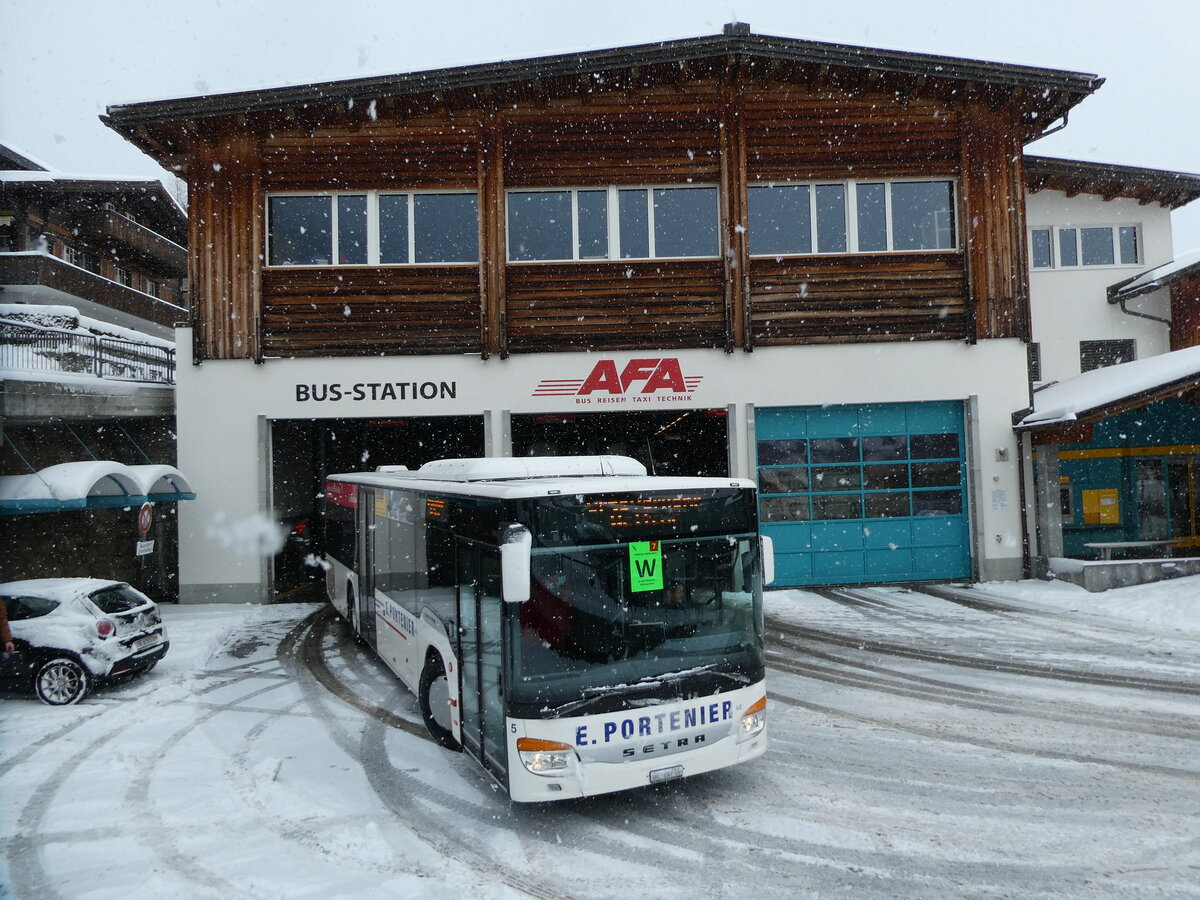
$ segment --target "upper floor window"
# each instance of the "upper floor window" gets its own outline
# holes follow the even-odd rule
[[[719,256],[718,226],[719,216],[716,186],[575,188],[547,190],[515,190],[507,192],[507,224],[508,258],[511,262],[683,258],[713,258]]]
[[[159,295],[159,286],[157,282],[147,277],[144,281],[145,286],[144,291],[147,294],[158,299]]]
[[[68,263],[79,266],[80,269],[85,269],[90,272],[94,272],[100,270],[100,260],[97,260],[95,256],[87,251],[78,249],[78,247],[66,246],[64,255]]]
[[[116,267],[115,272],[115,280],[123,286],[132,288],[133,284],[132,274],[126,269],[122,267]]]
[[[1032,229],[1030,240],[1030,256],[1033,269],[1070,268],[1082,266],[1112,266],[1137,265],[1141,258],[1139,229],[1136,225],[1121,226],[1055,227]]]
[[[378,265],[436,263],[473,263],[478,261],[478,203],[475,193],[453,192],[368,192],[345,194],[275,195],[268,197],[268,266]]]
[[[946,250],[957,248],[954,181],[948,180],[873,180],[752,185],[748,191],[749,233],[750,253],[756,256]]]

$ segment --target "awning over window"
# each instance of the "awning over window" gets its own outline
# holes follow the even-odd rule
[[[187,480],[179,470],[169,465],[127,465],[111,461],[100,460],[63,463],[45,468],[33,474],[0,477],[0,515],[138,506],[146,502],[160,503],[195,499],[195,494]]]

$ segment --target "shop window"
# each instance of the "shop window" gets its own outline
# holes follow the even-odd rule
[[[1030,235],[1030,259],[1033,269],[1092,267],[1134,266],[1140,264],[1140,239],[1138,226],[1052,227],[1031,229]]]
[[[1136,359],[1136,341],[1132,339],[1115,339],[1111,340],[1080,341],[1080,372],[1085,372],[1100,368],[1121,364]]]
[[[478,261],[478,201],[474,193],[452,192],[368,192],[362,193],[306,195],[275,195],[268,197],[268,265],[277,266],[373,265],[474,263]]]
[[[686,187],[591,188],[548,190],[514,190],[507,193],[507,218],[508,258],[510,262],[669,258],[713,258],[719,255],[717,192],[714,186],[690,186]],[[616,223],[616,229],[609,228],[610,220]]]
[[[750,252],[757,257],[819,253],[857,253],[950,250],[957,248],[954,184],[953,180],[915,180],[849,181],[830,183],[753,185],[748,190]]]

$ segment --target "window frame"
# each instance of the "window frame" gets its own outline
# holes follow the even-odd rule
[[[264,232],[264,269],[279,270],[339,268],[373,268],[479,266],[482,242],[479,231],[479,196],[477,191],[447,188],[424,188],[420,189],[393,189],[318,191],[274,191],[266,193],[263,200]],[[422,195],[447,195],[472,196],[475,200],[475,259],[471,260],[415,262],[416,243],[415,222],[416,197]],[[272,198],[313,197],[329,200],[330,251],[328,263],[271,264],[271,237],[270,207]],[[405,196],[407,200],[407,262],[380,262],[380,228],[379,199],[385,196]],[[367,262],[339,262],[339,202],[340,197],[366,197],[366,224]]]
[[[721,211],[719,184],[706,182],[693,183],[556,186],[525,187],[506,189],[504,209],[505,237],[505,260],[507,265],[528,265],[574,263],[624,263],[646,261],[716,260],[721,258],[720,244]],[[511,230],[508,226],[508,197],[514,194],[557,193],[570,193],[572,257],[568,258],[527,259],[517,260],[512,257]],[[687,189],[707,189],[713,191],[713,207],[716,242],[712,255],[686,256],[656,256],[654,192],[661,190],[683,190]],[[579,242],[579,192],[606,192],[607,257],[581,257]],[[625,257],[621,255],[619,195],[621,191],[646,191],[646,218],[648,233],[648,256]]]
[[[885,254],[907,255],[937,253],[957,253],[963,251],[959,224],[961,220],[959,180],[951,175],[915,176],[847,179],[765,180],[752,183],[747,187],[747,216],[749,216],[750,192],[757,188],[794,187],[808,187],[809,218],[810,223],[809,250],[790,253],[753,252],[753,232],[748,232],[749,256],[753,259],[778,259],[805,256],[855,256]],[[904,183],[934,183],[949,184],[951,193],[950,209],[953,215],[951,226],[952,243],[949,247],[914,249],[896,249],[893,209],[893,185]],[[884,185],[884,212],[886,248],[875,250],[859,250],[858,220],[859,216],[858,189],[859,185]],[[846,250],[820,250],[817,190],[821,186],[841,186],[844,191],[845,234]]]
[[[1031,272],[1094,270],[1143,268],[1145,255],[1142,223],[1091,224],[1072,224],[1037,226],[1028,228],[1027,246],[1029,257],[1029,268]],[[1114,263],[1088,264],[1083,261],[1083,231],[1107,229],[1111,232]],[[1049,266],[1039,266],[1035,264],[1034,242],[1036,233],[1047,233],[1049,237]],[[1122,262],[1121,230],[1131,227],[1134,231],[1137,259],[1133,262]],[[1076,263],[1068,264],[1061,263],[1061,232],[1075,231],[1074,243]]]

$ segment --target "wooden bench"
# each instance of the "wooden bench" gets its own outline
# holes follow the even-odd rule
[[[1111,554],[1114,549],[1153,548],[1166,548],[1182,542],[1176,538],[1169,540],[1146,540],[1099,542],[1088,542],[1084,544],[1085,547],[1098,550],[1102,561],[1111,561]]]

